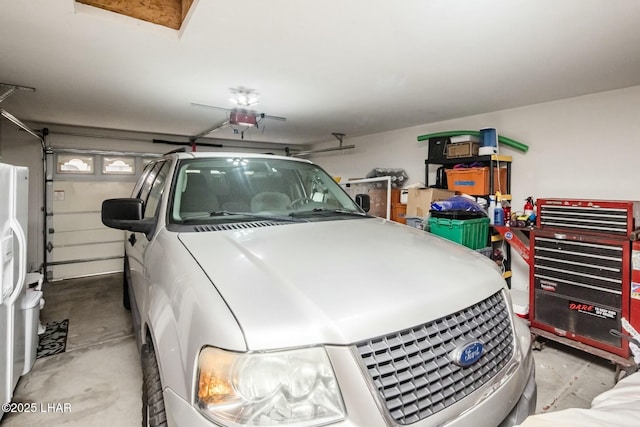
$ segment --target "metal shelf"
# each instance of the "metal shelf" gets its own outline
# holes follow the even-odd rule
[[[507,171],[506,194],[501,195],[501,199],[510,201],[512,200],[511,191],[511,169],[512,157],[505,155],[495,154],[488,155],[448,159],[434,160],[425,159],[425,185],[429,187],[429,165],[438,165],[450,168],[457,164],[466,163],[464,164],[479,163],[486,164],[489,168],[489,194],[495,194],[494,181],[494,167],[498,167],[500,162],[505,163]],[[504,265],[506,270],[503,276],[510,288],[511,285],[510,280],[512,275],[511,269],[511,246],[508,240],[504,250]],[[490,246],[497,242],[503,241],[503,235],[490,235]],[[488,195],[474,197],[481,197],[488,198]]]
[[[511,168],[512,156],[495,154],[493,155],[489,155],[468,157],[449,159],[445,159],[434,161],[427,159],[425,161],[425,185],[429,188],[429,165],[435,165],[448,166],[452,167],[457,164],[466,163],[472,163],[476,162],[483,163],[487,163],[489,167],[490,194],[494,193],[493,183],[494,167],[501,162],[506,164],[507,174],[507,194],[511,194],[511,181],[510,177],[511,173]]]
[[[444,159],[437,161],[433,161],[425,160],[425,163],[432,164],[437,165],[435,164],[444,165],[453,165],[462,163],[485,162],[501,162],[508,163],[512,162],[512,157],[505,155],[493,154],[495,155],[488,155],[468,157],[454,158],[448,159]]]

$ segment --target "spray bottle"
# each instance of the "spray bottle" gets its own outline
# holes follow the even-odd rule
[[[490,194],[489,199],[488,216],[490,221],[490,225],[494,225],[495,215],[495,209],[496,207],[495,196]]]
[[[504,200],[503,202],[502,200],[502,206],[504,213],[505,225],[509,226],[512,217],[511,210],[510,202],[508,200]]]
[[[504,211],[502,207],[501,200],[501,195],[498,191],[496,194],[496,199],[497,199],[495,208],[494,217],[494,225],[501,226],[505,225],[504,218]]]

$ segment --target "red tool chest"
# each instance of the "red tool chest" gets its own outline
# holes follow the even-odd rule
[[[640,321],[637,317],[640,317],[640,240],[636,237],[632,244],[631,276],[630,299],[630,310],[634,322],[631,323],[636,330],[640,331],[639,325]]]
[[[529,318],[531,322],[532,333],[545,336],[623,364],[630,356],[628,342],[610,333],[611,329],[623,333],[622,318],[627,319],[636,329],[640,330],[640,243],[636,241],[640,224],[640,202],[629,201],[579,200],[563,199],[537,199],[537,228],[531,233],[530,306]]]

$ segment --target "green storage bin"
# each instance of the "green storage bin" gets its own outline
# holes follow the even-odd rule
[[[469,219],[463,220],[431,217],[429,220],[430,231],[434,234],[463,245],[472,249],[478,249],[485,248],[487,245],[489,230],[489,218],[485,217],[474,219]]]

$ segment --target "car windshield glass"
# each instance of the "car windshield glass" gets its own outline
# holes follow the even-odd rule
[[[218,222],[250,221],[260,219],[282,220],[286,218],[293,220],[297,217],[307,220],[325,220],[332,215],[337,218],[366,216],[350,197],[326,172],[316,165],[300,161],[266,157],[262,158],[246,157],[216,157],[184,160],[180,161],[173,190],[170,219],[172,223]]]

